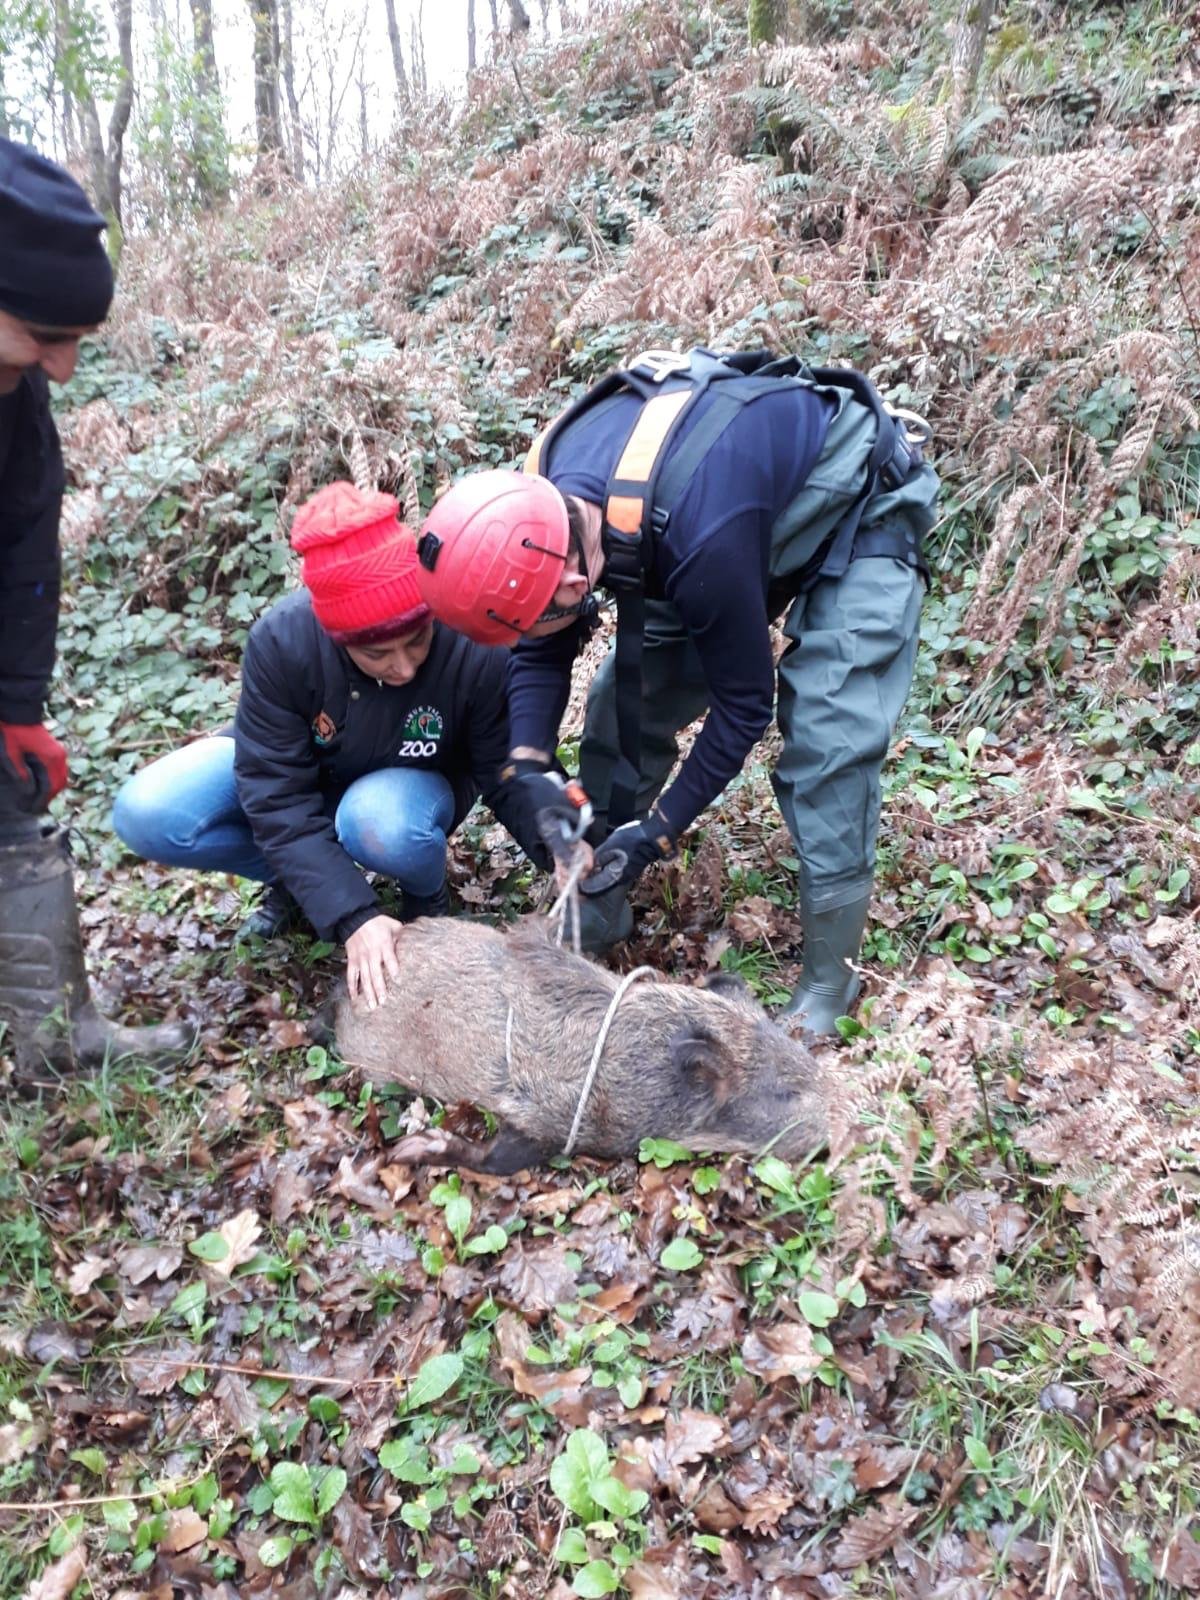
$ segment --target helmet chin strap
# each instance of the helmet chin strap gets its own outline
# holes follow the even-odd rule
[[[599,618],[599,602],[594,592],[590,589],[574,604],[568,607],[548,606],[536,620],[535,625],[542,623],[577,617],[581,619],[589,631],[597,625]]]

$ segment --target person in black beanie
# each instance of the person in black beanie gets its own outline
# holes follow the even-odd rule
[[[0,1026],[0,1053],[57,1060],[86,1065],[112,1053],[171,1055],[186,1049],[191,1036],[178,1028],[120,1028],[99,1015],[91,1001],[84,969],[66,835],[39,816],[67,783],[67,751],[43,724],[44,708],[55,655],[60,578],[58,527],[66,475],[49,401],[49,380],[65,384],[75,371],[80,339],[103,323],[112,301],[113,272],[101,235],[105,222],[69,173],[25,145],[0,137]],[[69,1025],[60,1037],[49,1024],[59,1016]]]

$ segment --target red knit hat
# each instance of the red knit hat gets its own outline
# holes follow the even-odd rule
[[[298,510],[292,523],[291,546],[303,556],[301,575],[312,596],[313,610],[319,623],[336,643],[371,643],[402,635],[420,628],[433,614],[423,600],[417,577],[418,562],[415,539],[410,529],[399,521],[397,501],[392,495],[358,489],[350,483],[338,482],[323,487]]]

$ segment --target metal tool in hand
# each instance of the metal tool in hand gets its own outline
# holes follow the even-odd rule
[[[537,813],[537,825],[542,837],[558,861],[569,864],[575,859],[577,845],[584,838],[594,819],[593,806],[581,785],[575,779],[564,779],[557,773],[547,773],[547,777],[561,785],[564,799],[570,808],[544,808]]]

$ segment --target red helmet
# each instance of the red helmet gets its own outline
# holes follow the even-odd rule
[[[481,643],[511,645],[542,616],[561,580],[569,547],[567,507],[561,494],[544,478],[503,470],[486,470],[462,478],[440,497],[430,512],[418,541],[420,587],[426,603],[440,621]]]

